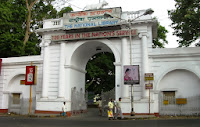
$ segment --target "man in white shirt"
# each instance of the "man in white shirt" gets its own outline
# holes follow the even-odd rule
[[[62,108],[63,114],[64,117],[66,113],[66,106],[64,101]]]
[[[124,117],[121,110],[121,98],[119,98],[119,100],[116,105],[117,109],[115,116],[115,119],[117,119],[118,115],[119,114],[122,120]]]

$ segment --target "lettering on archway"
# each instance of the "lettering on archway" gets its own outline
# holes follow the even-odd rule
[[[124,29],[126,30],[122,30],[106,31],[100,31],[92,32],[76,33],[62,34],[56,35],[52,35],[51,38],[52,41],[70,40],[74,40],[87,39],[102,38],[120,37],[130,36],[130,32],[131,32],[131,36],[136,36],[137,34],[137,30],[135,29],[130,30]]]

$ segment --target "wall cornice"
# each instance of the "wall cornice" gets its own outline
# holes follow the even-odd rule
[[[154,59],[165,58],[177,58],[192,57],[200,57],[200,48],[198,47],[190,47],[186,48],[173,48],[157,49],[152,49],[152,52],[149,52],[149,57]]]

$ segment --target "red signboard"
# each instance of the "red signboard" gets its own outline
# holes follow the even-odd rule
[[[25,85],[34,85],[35,83],[35,76],[36,66],[26,66],[26,72],[25,81]]]
[[[2,59],[0,59],[0,76],[1,74],[1,69],[2,63]]]
[[[145,89],[153,89],[153,83],[148,83],[150,84],[145,84]]]

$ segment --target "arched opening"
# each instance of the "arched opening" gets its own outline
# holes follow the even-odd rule
[[[199,106],[200,100],[200,92],[199,94],[200,88],[200,80],[198,76],[192,72],[184,69],[177,69],[167,73],[161,80],[159,84],[158,89],[160,92],[159,101],[160,99],[159,106],[159,111],[161,115],[194,115],[194,113],[200,113],[200,104]],[[191,109],[197,109],[195,112]],[[181,103],[180,101],[181,99]]]
[[[108,91],[114,88],[116,83],[115,82],[115,68],[114,64],[116,56],[115,55],[109,46],[109,45],[99,41],[87,41],[78,47],[74,52],[72,56],[71,63],[74,69],[71,69],[70,76],[71,77],[76,77],[75,79],[71,78],[70,80],[70,84],[72,89],[71,98],[71,109],[72,111],[79,110],[83,110],[88,107],[83,104],[80,104],[80,99],[84,99],[81,97],[86,96],[86,95],[85,91],[88,90],[89,94],[88,93],[89,98],[91,99],[91,94],[96,95],[96,96],[101,94],[101,91]],[[75,103],[77,103],[82,106],[77,107],[74,105],[78,105]],[[88,98],[88,97],[86,97],[86,102]],[[88,100],[88,102],[91,101],[91,100]]]
[[[112,53],[107,52],[104,52],[96,54],[90,58],[87,64],[86,69],[87,73],[86,74],[86,90],[94,92],[95,96],[97,94],[101,94],[101,92],[106,92],[112,90],[115,86],[115,68],[113,64],[114,60],[114,57]]]
[[[182,69],[178,69],[171,71],[166,74],[161,80],[159,84],[158,89],[161,91],[176,91],[176,97],[186,97],[195,96],[199,94],[200,88],[200,80],[197,76],[197,75],[190,71]]]
[[[13,113],[22,114],[28,114],[29,112],[29,107],[30,87],[29,85],[25,85],[25,82],[23,82],[25,79],[25,74],[19,74],[15,76],[9,81],[8,86],[7,88],[9,92],[8,99],[8,111]],[[36,92],[36,86],[32,86],[32,100],[31,109],[31,113],[34,113],[36,105],[36,95],[35,90]]]

